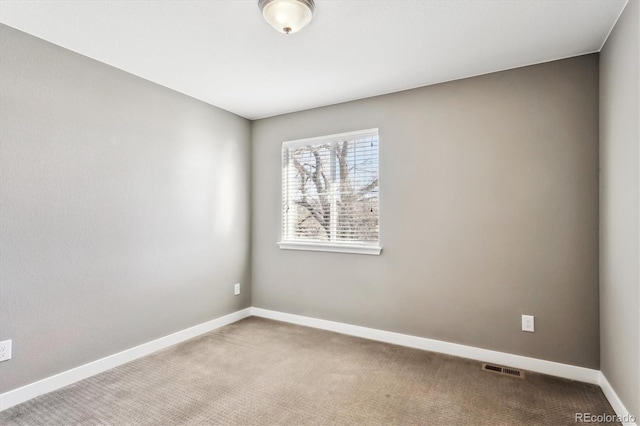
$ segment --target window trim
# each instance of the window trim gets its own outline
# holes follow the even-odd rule
[[[315,251],[373,255],[380,255],[382,250],[380,228],[378,231],[378,241],[370,243],[330,242],[306,240],[284,240],[285,231],[282,226],[283,220],[282,213],[282,206],[285,202],[282,188],[285,182],[281,179],[281,193],[280,216],[281,229],[280,230],[280,241],[277,243],[280,249],[287,250],[294,250]],[[281,147],[281,158],[283,150],[298,146],[311,145],[315,143],[331,143],[343,140],[346,138],[354,136],[363,138],[375,135],[380,139],[378,127],[360,130],[308,138],[286,141],[282,142]],[[287,166],[282,157],[281,171]],[[379,204],[378,218],[380,216],[381,204]],[[378,177],[379,173],[380,164],[378,159]],[[380,195],[378,195],[378,202],[380,203]]]
[[[338,244],[310,241],[281,241],[277,243],[280,249],[291,250],[317,251],[326,252],[348,253],[355,254],[380,255],[382,248],[380,245],[349,244],[345,243]]]

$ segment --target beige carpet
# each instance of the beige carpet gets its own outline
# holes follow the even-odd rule
[[[333,333],[252,317],[184,343],[127,364],[27,402],[0,413],[0,425],[190,425],[229,424],[244,425],[363,424],[376,425],[546,424],[551,425],[574,424],[574,413],[614,414],[599,387],[528,372],[524,380],[482,371],[480,362],[375,342]]]

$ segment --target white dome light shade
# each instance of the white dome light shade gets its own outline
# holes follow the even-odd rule
[[[264,19],[275,29],[279,32],[287,34],[295,33],[307,25],[311,20],[315,6],[313,0],[259,0],[259,7],[263,14]]]

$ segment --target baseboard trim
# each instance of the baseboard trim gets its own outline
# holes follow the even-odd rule
[[[265,318],[301,325],[398,345],[457,356],[470,359],[509,366],[592,384],[600,384],[601,371],[597,370],[533,358],[469,346],[431,339],[330,321],[252,307],[252,315]]]
[[[58,389],[84,379],[165,348],[195,337],[202,334],[251,316],[252,308],[247,308],[177,332],[89,363],[41,380],[7,392],[0,395],[0,411],[4,410],[41,395]]]
[[[41,395],[50,392],[134,360],[251,316],[256,316],[369,339],[409,347],[452,355],[480,361],[495,363],[593,384],[599,385],[618,416],[624,419],[630,414],[602,372],[597,370],[490,350],[426,338],[297,315],[259,308],[251,307],[215,319],[134,347],[44,379],[7,392],[0,395],[0,412]],[[639,426],[633,422],[622,422],[626,426]]]
[[[621,418],[621,423],[625,426],[637,426],[638,419],[634,419],[631,422],[630,413],[626,408],[616,393],[604,374],[605,373],[600,372],[600,380],[599,384],[605,396],[618,416]]]

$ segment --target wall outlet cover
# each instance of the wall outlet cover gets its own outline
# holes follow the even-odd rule
[[[236,283],[234,286],[234,295],[239,295],[240,293],[240,283]]]
[[[8,340],[0,342],[0,361],[5,361],[11,359],[12,355],[12,340]]]
[[[534,316],[532,315],[522,315],[522,331],[533,332],[534,332]]]

